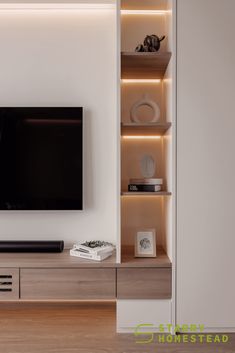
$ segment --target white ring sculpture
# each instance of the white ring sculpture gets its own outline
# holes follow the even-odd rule
[[[137,123],[141,123],[141,121],[138,117],[137,113],[138,109],[142,106],[147,106],[153,109],[153,116],[151,120],[149,122],[151,123],[156,122],[159,120],[160,116],[160,111],[159,107],[156,102],[153,101],[146,96],[144,96],[144,97],[133,105],[131,109],[130,114],[131,121]]]

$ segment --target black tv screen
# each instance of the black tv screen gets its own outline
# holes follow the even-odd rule
[[[83,125],[83,111],[81,107],[75,108],[43,108],[0,108],[0,210],[81,210],[83,206]]]

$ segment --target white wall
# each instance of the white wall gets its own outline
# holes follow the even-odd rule
[[[91,4],[114,4],[115,0],[70,0],[66,2],[65,0],[49,0],[51,1],[45,0],[5,0],[1,0],[0,3],[7,4],[67,4],[88,4],[88,6]],[[161,0],[163,1],[165,0]]]
[[[85,111],[84,124],[84,211],[64,212],[0,212],[0,239],[63,239],[69,242],[86,239],[103,239],[116,242],[117,205],[116,156],[117,141],[116,108],[116,28],[115,9],[103,10],[86,10],[68,11],[58,10],[0,11],[0,106],[83,106]]]
[[[178,0],[178,66],[177,95],[178,101],[177,124],[177,155],[178,185],[177,260],[177,320],[179,324],[188,323],[202,324],[216,332],[221,328],[229,331],[235,328],[235,312],[234,251],[235,247],[234,226],[235,171],[234,162],[235,139],[234,141],[235,121],[234,117],[235,87],[234,59],[235,53],[234,31],[235,15],[235,0]]]

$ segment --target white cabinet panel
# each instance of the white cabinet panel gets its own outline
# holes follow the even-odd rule
[[[234,206],[235,194],[235,162],[234,158],[235,148],[235,65],[235,42],[234,38],[235,28],[235,0],[178,0],[178,62],[177,66],[178,74],[177,143],[178,188],[177,271],[177,323],[198,323],[203,324],[208,328],[230,328],[235,327],[235,285],[234,276],[235,262],[234,258],[235,246],[235,210]]]
[[[146,328],[148,332],[159,332],[159,325],[163,325],[165,326],[172,323],[171,310],[171,300],[117,300],[117,332],[122,333],[134,332],[138,325],[146,325],[144,324],[153,325]],[[143,330],[144,333],[144,328],[143,326],[138,330]]]

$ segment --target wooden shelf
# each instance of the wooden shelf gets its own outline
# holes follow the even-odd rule
[[[171,52],[156,53],[152,53],[126,52],[122,52],[121,57],[121,65],[122,79],[162,79],[164,76],[171,57]]]
[[[171,262],[167,255],[165,251],[161,246],[157,247],[157,257],[155,258],[135,258],[134,255],[134,247],[132,246],[123,246],[122,249],[122,260],[121,267],[158,267],[171,268],[172,266]]]
[[[0,267],[15,268],[100,268],[104,267],[107,268],[111,268],[116,267],[116,253],[114,252],[112,256],[108,258],[101,262],[88,260],[70,256],[69,250],[65,250],[61,253],[0,253]]]
[[[121,133],[122,135],[135,136],[145,135],[147,136],[152,135],[156,135],[163,136],[172,125],[171,123],[125,123],[121,123]]]
[[[172,195],[171,192],[162,191],[160,192],[121,192],[121,196],[170,196]]]
[[[106,268],[129,267],[140,267],[144,266],[149,267],[170,267],[171,263],[163,249],[161,247],[157,249],[157,258],[134,258],[134,247],[124,247],[122,262],[120,264],[116,262],[116,252],[110,257],[101,262],[88,260],[70,256],[69,254],[69,250],[65,250],[64,252],[56,254],[56,253],[49,254],[45,253],[1,253],[0,268],[18,268],[25,269],[29,268],[38,269],[52,269],[93,268]]]

